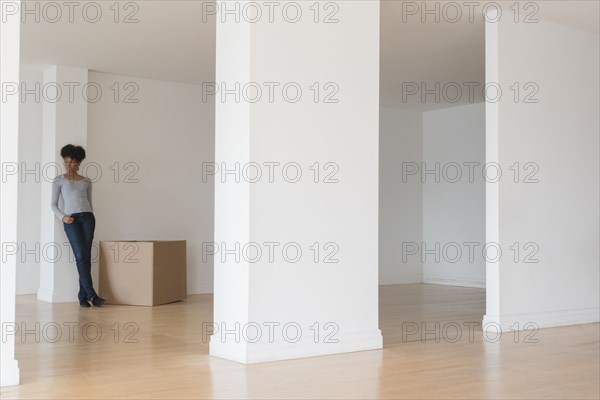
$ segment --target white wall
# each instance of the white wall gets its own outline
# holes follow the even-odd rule
[[[379,174],[379,284],[422,283],[422,263],[419,256],[402,255],[403,243],[421,243],[423,235],[423,193],[421,181],[413,175],[408,175],[414,165],[420,166],[422,161],[423,144],[422,137],[422,112],[401,110],[381,107],[380,111]],[[403,180],[403,164],[407,173]]]
[[[34,93],[24,95],[21,91],[21,101],[19,109],[19,155],[18,194],[19,200],[17,241],[19,248],[17,259],[17,279],[16,294],[33,294],[38,292],[40,276],[40,261],[43,256],[40,240],[40,212],[41,185],[50,184],[52,177],[48,175],[48,171],[41,162],[42,156],[42,119],[43,97]],[[33,67],[21,67],[21,80],[27,89],[35,89],[36,85],[42,82],[42,71]]]
[[[312,99],[292,104],[281,102],[274,105],[264,102],[257,105],[250,119],[251,133],[250,156],[257,160],[295,161],[302,165],[307,178],[295,184],[260,182],[250,190],[250,220],[258,221],[250,226],[250,239],[260,243],[275,239],[283,243],[297,242],[303,244],[306,256],[294,264],[259,262],[250,278],[251,292],[250,321],[297,321],[304,327],[316,321],[334,321],[340,327],[340,345],[315,345],[312,339],[307,340],[307,355],[314,351],[324,353],[377,348],[381,346],[378,313],[378,235],[379,71],[379,1],[357,2],[347,1],[342,4],[343,16],[336,24],[316,24],[311,20],[253,31],[252,80],[281,82],[300,81],[305,88],[316,82],[334,81],[340,89],[337,104],[317,103]],[[339,183],[323,183],[325,175],[333,170],[324,168],[326,162],[334,162],[340,168],[335,177]],[[318,183],[309,178],[308,166],[318,161],[322,172]],[[308,247],[317,242],[320,249],[317,263]],[[334,253],[338,263],[323,263],[326,256]],[[308,13],[308,2],[303,11]],[[325,243],[336,243],[334,248]]]
[[[202,242],[213,242],[213,208],[214,184],[212,180],[202,181],[202,162],[214,162],[214,102],[203,103],[201,86],[90,72],[88,79],[102,87],[104,95],[100,101],[89,105],[88,133],[89,161],[95,162],[103,175],[94,185],[93,201],[97,222],[95,241],[108,240],[172,240],[187,240],[188,294],[212,292],[213,278],[212,258],[202,260]],[[121,92],[115,102],[115,90],[108,89],[116,84]],[[127,103],[124,98],[130,93],[129,101],[138,99],[138,103]],[[94,168],[90,167],[88,175],[94,175]]]
[[[488,265],[488,273],[499,278],[499,289],[488,295],[485,322],[496,322],[504,326],[529,322],[542,326],[550,326],[599,321],[599,123],[598,119],[599,99],[599,35],[544,21],[534,24],[516,24],[508,17],[496,26],[487,26],[488,62],[495,62],[488,71],[487,80],[498,79],[500,85],[507,93],[498,104],[490,106],[489,113],[493,118],[490,133],[497,132],[497,138],[490,137],[487,153],[499,160],[505,174],[487,204],[498,204],[488,222],[496,229],[489,234],[498,237],[504,254],[496,267]],[[524,84],[531,81],[540,89],[535,96],[537,103],[524,103]],[[508,87],[516,83],[521,87],[522,93],[517,103]],[[521,176],[515,181],[513,171],[507,168],[519,161]],[[525,175],[533,172],[539,183],[524,183]],[[515,242],[521,250],[515,261],[515,252],[509,249]],[[523,168],[526,162],[535,163],[537,170]],[[528,254],[538,263],[524,262]]]
[[[423,182],[423,240],[417,253],[409,259],[419,258],[423,261],[423,282],[463,286],[485,287],[485,260],[482,254],[485,242],[485,183],[482,172],[485,161],[485,106],[483,102],[469,105],[440,109],[423,113],[423,163],[420,176]]]

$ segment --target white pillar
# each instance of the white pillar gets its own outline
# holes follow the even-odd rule
[[[215,274],[214,333],[210,343],[210,354],[246,363],[382,348],[382,339],[378,324],[378,136],[379,102],[379,1],[291,2],[270,4],[243,1],[218,4],[217,25],[215,223]],[[204,85],[205,94],[214,88]]]
[[[498,326],[500,313],[500,274],[499,261],[493,255],[486,259],[486,313],[482,321],[482,326]],[[485,243],[495,244],[500,243],[499,228],[499,182],[493,179],[488,179],[485,184],[486,200],[485,204],[486,222],[486,238]],[[485,139],[486,155],[486,164],[499,165],[498,117],[499,111],[499,103],[487,101],[485,106],[486,114],[486,135]],[[494,84],[499,82],[498,69],[498,24],[485,22],[485,68],[486,84]]]
[[[56,169],[56,175],[64,173],[63,162],[59,150],[65,145],[70,143],[86,147],[87,139],[87,94],[91,100],[96,97],[97,90],[92,85],[86,90],[88,82],[88,69],[60,66],[54,66],[44,71],[42,162],[48,172]],[[40,263],[40,286],[38,292],[38,299],[51,302],[66,302],[77,301],[78,283],[78,276],[73,255],[61,221],[54,215],[50,208],[52,183],[44,183],[41,192],[41,247],[46,249]],[[57,168],[52,168],[53,163]]]
[[[14,174],[8,175],[9,169],[14,172],[14,167],[18,165],[18,129],[19,99],[18,92],[19,70],[20,30],[20,1],[0,1],[2,20],[0,26],[0,77],[2,88],[2,100],[0,104],[1,117],[0,122],[0,151],[2,167],[2,178],[0,200],[2,259],[2,265],[0,273],[0,314],[1,328],[0,355],[0,386],[19,385],[19,370],[18,363],[15,357],[15,335],[10,333],[17,329],[15,316],[16,272],[17,216],[17,190],[18,180]]]
[[[573,26],[563,25],[541,18],[534,23],[515,23],[517,15],[508,10],[503,10],[502,16],[489,14],[486,23],[486,80],[489,86],[487,113],[487,163],[497,163],[502,173],[495,184],[487,183],[487,241],[501,249],[501,255],[490,246],[487,258],[496,257],[500,262],[487,264],[487,300],[484,328],[495,333],[586,323],[597,323],[600,319],[600,252],[599,169],[600,127],[597,110],[600,106],[599,87],[599,35]],[[579,14],[590,12],[585,2],[573,5]],[[497,175],[491,167],[486,179],[494,179]]]

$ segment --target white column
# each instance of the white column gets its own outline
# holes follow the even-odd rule
[[[499,261],[492,256],[486,259],[486,313],[483,318],[482,325],[498,326],[500,313],[500,276]],[[485,185],[486,199],[485,203],[486,211],[486,243],[500,243],[499,228],[499,182],[492,179],[487,179]],[[485,22],[485,68],[486,84],[492,85],[499,82],[498,69],[498,24]],[[485,106],[486,114],[486,136],[485,140],[486,152],[486,164],[493,165],[499,165],[498,132],[498,121],[499,103],[487,101]]]
[[[0,104],[0,127],[1,131],[0,140],[0,151],[2,167],[2,178],[0,198],[2,261],[2,266],[0,272],[0,314],[1,328],[0,355],[0,386],[19,385],[19,370],[18,363],[15,357],[15,338],[14,333],[17,328],[15,316],[16,275],[17,213],[17,187],[18,181],[15,175],[7,176],[10,166],[18,166],[18,134],[19,100],[18,92],[19,72],[20,26],[20,1],[0,1],[1,13],[3,19],[0,25],[0,77],[2,88],[2,100]]]
[[[86,147],[87,139],[87,94],[90,99],[97,97],[92,84],[86,89],[88,82],[88,69],[59,66],[54,66],[44,71],[42,162],[48,172],[56,169],[56,175],[64,173],[63,161],[60,155],[60,148],[69,143]],[[66,302],[77,301],[78,283],[78,275],[73,255],[61,221],[54,215],[50,208],[52,183],[44,183],[41,192],[41,247],[46,249],[40,263],[40,286],[38,292],[38,299],[51,302]],[[56,168],[50,166],[55,164]]]
[[[503,92],[496,105],[488,105],[487,162],[498,162],[503,172],[497,184],[487,184],[487,241],[499,243],[502,252],[499,263],[488,266],[487,307],[484,324],[489,323],[489,331],[528,329],[597,322],[600,318],[600,288],[599,169],[600,127],[597,110],[600,106],[598,69],[600,34],[545,20],[542,6],[542,17],[534,23],[524,23],[506,9],[497,23],[486,21],[486,81],[495,83]],[[580,14],[589,11],[585,3],[573,4]],[[495,94],[490,89],[487,99],[495,99]],[[495,177],[492,169],[487,179]]]
[[[218,4],[217,25],[215,217],[215,278],[214,331],[210,344],[210,354],[246,363],[382,348],[382,339],[378,324],[378,130],[379,108],[379,1],[301,2],[277,3],[270,8],[261,3],[243,1]]]

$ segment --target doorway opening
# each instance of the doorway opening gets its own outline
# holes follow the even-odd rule
[[[444,336],[448,326],[471,326],[480,330],[485,308],[486,266],[485,197],[485,107],[483,90],[485,85],[485,29],[483,17],[470,19],[465,11],[459,19],[443,6],[423,3],[381,2],[380,104],[379,269],[381,326],[385,344],[401,341],[430,340]]]

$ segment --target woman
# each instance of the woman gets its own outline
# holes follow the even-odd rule
[[[92,208],[92,183],[90,179],[78,174],[80,164],[86,157],[85,151],[82,147],[69,144],[61,148],[61,156],[64,160],[66,174],[58,176],[53,180],[51,206],[55,214],[63,223],[64,229],[74,253],[79,276],[79,291],[78,296],[81,307],[91,307],[89,301],[96,307],[101,307],[105,300],[98,296],[93,287],[91,272],[91,252],[95,226],[95,219]],[[64,211],[60,210],[58,204],[61,195],[64,203]]]

